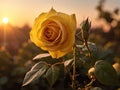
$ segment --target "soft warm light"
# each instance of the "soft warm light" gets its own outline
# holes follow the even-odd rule
[[[9,22],[8,18],[6,17],[3,18],[3,23],[6,24]]]

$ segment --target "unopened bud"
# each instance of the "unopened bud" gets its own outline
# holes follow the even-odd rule
[[[87,40],[89,36],[89,31],[91,27],[91,23],[88,18],[87,19],[83,21],[80,25],[80,28],[82,32],[82,38]]]

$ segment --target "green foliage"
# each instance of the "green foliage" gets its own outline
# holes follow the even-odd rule
[[[95,64],[95,71],[94,72],[95,76],[99,82],[105,85],[114,86],[120,85],[120,82],[118,81],[118,77],[116,72],[114,68],[113,68],[111,64],[106,61],[100,60],[98,60]]]
[[[25,74],[34,63],[30,60],[35,55],[37,54],[37,51],[41,51],[37,48],[31,43],[30,42],[26,42],[26,46],[25,43],[22,48],[21,49],[21,50],[23,52],[20,52],[16,55],[14,56],[11,55],[5,47],[0,48],[0,73],[1,71],[0,76],[0,90],[20,90],[22,85],[23,79]],[[34,49],[34,54],[30,53],[33,52],[32,49],[33,51]],[[26,53],[21,53],[24,52]],[[26,88],[25,90],[27,90]],[[30,46],[32,47],[29,47]]]
[[[71,86],[73,73],[73,65],[74,61],[73,57],[73,53],[71,52],[64,57],[59,59],[52,59],[48,53],[48,52],[42,50],[29,41],[28,40],[27,42],[29,33],[24,31],[24,33],[23,34],[23,30],[21,34],[17,33],[17,35],[20,40],[15,40],[15,43],[11,38],[7,40],[10,46],[6,48],[2,47],[0,49],[0,90],[54,90],[71,90]],[[120,21],[116,17],[120,16],[119,15],[119,9],[117,9],[117,8],[112,11],[108,11],[104,9],[104,1],[101,0],[101,1],[97,7],[97,8],[99,14],[97,18],[102,19],[106,22],[108,27],[110,27],[109,32],[104,32],[104,28],[93,28],[93,30],[90,30],[91,22],[87,19],[82,22],[82,27],[78,28],[76,32],[75,40],[76,44],[76,65],[75,70],[76,68],[75,77],[75,83],[76,89],[87,90],[85,89],[96,90],[116,90],[120,87],[116,85],[120,84],[119,83],[118,78],[120,78],[120,76],[117,76],[116,72],[113,68],[112,65],[116,62],[120,62],[120,45],[119,47],[120,41]],[[89,78],[88,75],[88,70],[92,67],[96,68],[95,69],[94,74],[94,78]],[[10,47],[16,47],[19,41],[20,45],[21,46],[18,46],[18,53],[16,53],[17,49],[14,50],[14,49]],[[11,46],[10,42],[14,42],[14,46]],[[13,30],[16,32],[18,31],[18,27],[17,30]],[[22,41],[21,37],[25,38]],[[24,87],[20,87],[22,86],[22,81]],[[103,60],[104,61],[99,61],[99,60]],[[26,39],[26,42],[22,42],[25,41]],[[28,30],[28,28],[25,29]],[[14,55],[12,54],[15,53]]]
[[[59,77],[60,72],[58,71],[60,71],[58,67],[54,65],[53,65],[47,70],[49,71],[47,71],[45,76],[51,86],[53,86]]]
[[[44,54],[40,54],[34,57],[33,60],[39,59],[47,57],[51,56],[50,55],[49,53],[42,53]]]
[[[37,65],[33,66],[31,70],[27,73],[23,83],[23,86],[29,85],[30,84],[39,78],[44,78],[44,81],[47,81],[48,83],[51,87],[55,87],[58,83],[59,82],[60,84],[60,81],[67,81],[68,85],[68,88],[73,82],[73,77],[75,80],[75,87],[77,88],[81,87],[76,85],[82,84],[80,85],[83,86],[91,86],[94,81],[93,79],[97,80],[100,84],[114,86],[118,85],[118,77],[116,73],[116,72],[112,66],[113,60],[112,54],[111,50],[106,50],[102,49],[102,50],[97,47],[95,43],[89,42],[88,41],[88,36],[83,38],[83,36],[81,35],[87,35],[89,34],[89,30],[85,30],[83,34],[83,31],[82,34],[77,34],[76,35],[77,44],[75,46],[75,54],[72,52],[65,56],[65,57],[57,59],[52,59],[48,53],[42,53],[42,52],[35,57],[34,56],[33,60],[38,62]],[[94,66],[95,70],[94,72],[95,76],[94,78],[89,78],[87,74],[89,69]],[[84,21],[82,29],[90,29],[90,23],[87,18],[87,20]],[[82,82],[78,79],[80,78],[84,78],[82,77],[87,77]],[[80,33],[81,31],[79,30],[76,32]],[[90,84],[86,84],[83,82],[86,82]],[[104,61],[100,62],[100,60],[101,59]],[[44,63],[46,65],[43,65],[43,61]],[[74,66],[75,64],[75,68],[73,68]],[[75,59],[75,63],[74,60],[74,58]],[[75,72],[73,71],[74,69],[75,71]],[[99,61],[99,65],[98,63]],[[75,58],[74,57],[75,55]]]
[[[29,72],[28,71],[25,77],[23,82],[23,86],[27,85],[32,82],[36,80],[42,76],[47,70],[49,67],[45,62],[41,62],[37,63],[33,66]]]
[[[89,31],[91,27],[91,23],[88,19],[87,17],[87,19],[83,21],[80,25],[80,27],[82,34],[82,38],[86,40],[87,40],[89,35]]]
[[[66,60],[64,63],[64,66],[67,67],[73,63],[73,59],[68,59],[70,60]]]

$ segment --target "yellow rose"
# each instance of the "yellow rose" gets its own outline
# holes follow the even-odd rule
[[[53,58],[58,58],[63,56],[71,51],[72,51],[73,45],[75,41],[76,22],[75,14],[70,15],[64,14],[66,13],[56,12],[53,8],[47,13],[43,13],[41,14],[35,19],[33,27],[30,33],[30,38],[32,41],[33,42],[39,47],[44,50],[48,51],[52,57]]]

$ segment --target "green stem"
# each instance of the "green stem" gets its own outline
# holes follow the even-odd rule
[[[64,61],[60,62],[58,62],[53,65],[61,64],[64,64]]]
[[[90,83],[88,83],[85,87],[91,86],[92,84],[95,80],[96,79],[92,79]]]
[[[90,56],[91,63],[93,63],[92,56],[92,54],[90,50],[86,39],[84,39],[84,42],[87,49],[89,53],[89,58]]]
[[[76,71],[76,51],[75,53],[76,49],[76,46],[74,44],[73,51],[73,69],[72,82],[72,86],[73,90],[77,89],[76,88],[75,85],[76,75],[75,77]]]
[[[83,40],[78,37],[80,36],[75,35],[77,38],[78,39],[82,42],[85,42]]]

